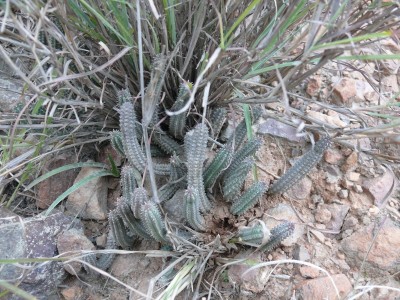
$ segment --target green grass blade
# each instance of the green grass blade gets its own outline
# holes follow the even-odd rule
[[[224,49],[223,46],[223,45],[226,47],[231,43],[233,39],[231,36],[232,34],[236,29],[244,20],[249,14],[253,9],[254,7],[260,3],[260,0],[253,0],[248,6],[240,15],[231,27],[227,32],[222,38],[225,41],[221,42],[221,48]]]
[[[334,59],[338,60],[385,60],[389,59],[398,60],[400,59],[400,54],[373,54],[371,55],[357,55],[343,56],[339,56]]]
[[[171,38],[172,46],[176,46],[176,35],[177,37],[176,28],[176,22],[174,4],[174,0],[163,0],[164,9],[166,12],[166,18],[168,33],[170,40]]]
[[[33,296],[21,289],[6,281],[2,280],[0,280],[0,287],[22,298],[23,299],[32,300],[36,300],[37,298]]]
[[[109,171],[105,170],[101,170],[101,171],[96,172],[89,176],[84,178],[76,183],[59,196],[57,198],[50,206],[47,210],[44,216],[48,216],[51,212],[62,200],[70,195],[70,194],[86,184],[92,180],[99,177],[110,176],[114,176],[112,175],[114,174]]]
[[[28,190],[36,185],[52,176],[65,171],[77,168],[86,167],[93,167],[104,168],[108,167],[106,165],[102,163],[90,162],[83,162],[79,163],[76,163],[63,166],[55,169],[39,177],[29,184],[24,190]]]

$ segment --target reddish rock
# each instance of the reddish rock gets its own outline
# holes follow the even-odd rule
[[[113,148],[111,144],[109,144],[104,147],[101,148],[99,154],[98,152],[98,156],[97,161],[105,164],[111,167],[109,157],[109,155],[116,165],[117,166],[121,166],[123,160],[120,154]]]
[[[48,208],[53,202],[56,198],[64,192],[70,187],[71,187],[78,173],[76,168],[71,170],[65,171],[52,176],[37,185],[37,190],[38,196],[36,200],[36,204],[38,208],[44,209]],[[42,175],[47,173],[55,169],[75,162],[75,158],[74,155],[62,154],[58,156],[53,158],[43,166]]]
[[[95,250],[95,248],[91,241],[84,235],[83,231],[72,229],[62,233],[58,236],[57,245],[58,252],[61,254],[65,252],[73,251],[88,250]],[[72,262],[64,265],[64,269],[70,274],[75,275],[80,271],[81,267],[81,263],[77,262]]]
[[[340,82],[334,85],[333,90],[333,100],[336,104],[341,105],[351,105],[352,101],[356,98],[357,94],[356,86],[356,82],[354,79],[348,78],[343,78]]]
[[[329,222],[331,220],[332,216],[331,212],[326,208],[322,207],[324,206],[319,206],[316,212],[315,217],[316,221],[320,223],[325,224]]]
[[[399,262],[400,260],[400,228],[389,218],[383,219],[384,225],[372,223],[367,227],[352,234],[351,236],[344,239],[341,244],[343,252],[346,254],[346,260],[351,266],[360,267],[364,260],[365,260],[364,268],[368,269],[368,272],[375,273],[379,273],[383,271],[395,272],[400,270]]]
[[[324,153],[324,160],[328,163],[334,165],[338,165],[340,161],[343,157],[341,153],[338,150],[334,149],[327,149]]]
[[[61,292],[61,293],[65,300],[72,300],[81,299],[83,295],[83,291],[82,290],[79,286],[75,285],[70,287],[62,289]]]
[[[69,212],[74,215],[79,215],[81,218],[86,219],[105,220],[107,217],[107,201],[108,187],[106,177],[96,177],[86,184],[70,194],[66,202],[66,207]],[[82,168],[75,181],[75,183],[97,172],[102,169],[96,168],[88,167],[86,168]]]
[[[322,85],[322,80],[320,76],[315,76],[311,78],[310,79],[307,86],[306,92],[311,96],[318,96],[320,92]]]
[[[241,263],[235,264],[229,267],[228,272],[228,277],[230,282],[235,285],[239,285],[243,290],[252,292],[253,293],[259,293],[263,291],[265,286],[268,281],[270,270],[270,268],[266,267],[257,268],[250,271],[247,271],[255,264],[262,262],[259,254],[252,254],[250,251],[240,254],[235,257],[237,259],[249,258],[252,262],[251,264],[245,262]]]
[[[386,197],[392,188],[395,183],[395,179],[390,171],[386,171],[382,176],[370,179],[364,181],[362,185],[365,191],[366,190],[373,198],[374,204],[379,207],[382,205]]]
[[[330,299],[338,299],[336,291],[330,278],[328,277],[323,277],[304,281],[297,286],[298,295],[303,299],[323,300]],[[352,286],[348,278],[343,274],[339,274],[335,275],[330,276],[333,280],[338,291],[340,299],[344,299],[347,294],[352,290]]]
[[[313,267],[305,266],[300,266],[299,269],[299,271],[302,276],[303,277],[309,279],[317,278],[319,275],[320,271],[317,269]]]
[[[341,167],[342,171],[347,172],[352,171],[357,167],[358,159],[358,155],[356,151],[353,151],[346,159],[344,163]]]
[[[327,229],[335,232],[339,232],[342,227],[345,218],[350,208],[349,206],[345,204],[341,205],[337,204],[330,204],[325,206],[331,213],[332,217],[329,222],[326,223],[326,227]],[[326,233],[326,236],[333,238],[335,237],[335,234]]]
[[[350,172],[346,174],[346,178],[351,181],[353,182],[357,182],[358,181],[360,177],[360,173],[354,172]]]

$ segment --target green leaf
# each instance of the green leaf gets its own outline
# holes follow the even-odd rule
[[[47,179],[52,176],[65,171],[77,168],[86,167],[93,167],[104,168],[108,167],[106,165],[102,163],[90,162],[82,162],[80,163],[76,163],[63,166],[55,169],[39,177],[29,184],[25,189],[25,191],[30,189],[39,183]]]
[[[37,298],[31,295],[23,290],[12,284],[6,281],[2,280],[0,280],[0,286],[1,288],[9,291],[17,296],[18,296],[24,299],[32,300],[36,300]],[[3,296],[4,291],[0,296]]]

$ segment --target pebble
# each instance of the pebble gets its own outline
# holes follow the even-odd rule
[[[338,193],[338,197],[342,199],[347,199],[349,195],[349,193],[347,189],[341,189]]]
[[[327,209],[322,207],[318,207],[318,208],[315,214],[315,218],[317,222],[325,224],[329,222],[330,221],[332,216],[331,212]]]

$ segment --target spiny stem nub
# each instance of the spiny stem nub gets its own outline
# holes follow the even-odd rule
[[[285,221],[271,230],[271,235],[269,240],[258,248],[259,251],[267,252],[271,251],[277,247],[282,241],[291,235],[294,231],[295,226],[293,222]]]
[[[129,199],[133,193],[137,186],[135,175],[136,170],[131,166],[127,165],[125,165],[122,169],[121,173],[121,177],[122,195],[127,198]]]
[[[123,248],[128,249],[133,245],[134,239],[133,237],[129,236],[126,229],[123,221],[121,217],[115,210],[109,213],[109,222],[111,230],[117,244]]]
[[[253,159],[249,157],[242,161],[241,165],[233,172],[228,176],[223,178],[223,193],[225,200],[230,201],[239,193],[248,174],[252,168],[254,164]]]
[[[260,198],[266,191],[267,190],[267,186],[265,183],[261,182],[256,182],[239,197],[236,199],[230,209],[232,214],[241,214],[243,213],[250,208],[253,207]]]
[[[209,164],[204,173],[204,185],[206,189],[210,188],[213,186],[217,179],[220,175],[229,165],[231,161],[233,156],[231,148],[227,148],[223,147],[225,148],[220,149],[210,164]]]
[[[272,185],[268,192],[269,194],[273,194],[282,193],[292,187],[309,173],[317,164],[321,159],[325,150],[331,146],[331,141],[329,137],[325,137],[316,143],[313,148],[304,155],[278,180]]]
[[[123,146],[123,142],[122,133],[119,131],[115,130],[111,132],[111,136],[110,138],[112,147],[122,156],[125,156],[125,154]]]
[[[217,108],[213,110],[212,111],[210,117],[211,122],[212,126],[212,132],[214,139],[217,139],[222,128],[226,120],[226,118],[227,112],[225,108]]]
[[[259,223],[254,225],[255,226],[248,227],[244,227],[240,228],[238,232],[237,237],[238,238],[240,243],[244,244],[257,246],[261,245],[265,241],[269,240],[270,236],[270,232],[266,226],[264,222],[260,221]]]
[[[144,204],[148,201],[147,193],[145,189],[141,187],[139,187],[134,190],[130,199],[130,207],[132,211],[135,218],[139,219],[141,215],[141,209]]]
[[[165,243],[168,243],[165,226],[160,212],[156,204],[149,201],[142,206],[141,213],[141,219],[147,232],[157,241]]]
[[[181,114],[176,115],[172,115],[169,120],[169,133],[174,137],[178,139],[182,139],[184,135],[185,126],[186,122],[186,112],[182,112]],[[178,96],[172,107],[171,106],[171,111],[177,111],[183,108],[190,96],[189,92],[183,84],[180,87]]]
[[[201,214],[200,215],[200,210],[198,200],[196,197],[197,192],[196,192],[194,188],[189,186],[187,190],[186,189],[184,198],[185,206],[185,211],[186,219],[191,226],[196,230],[203,231],[205,231],[205,222]]]

